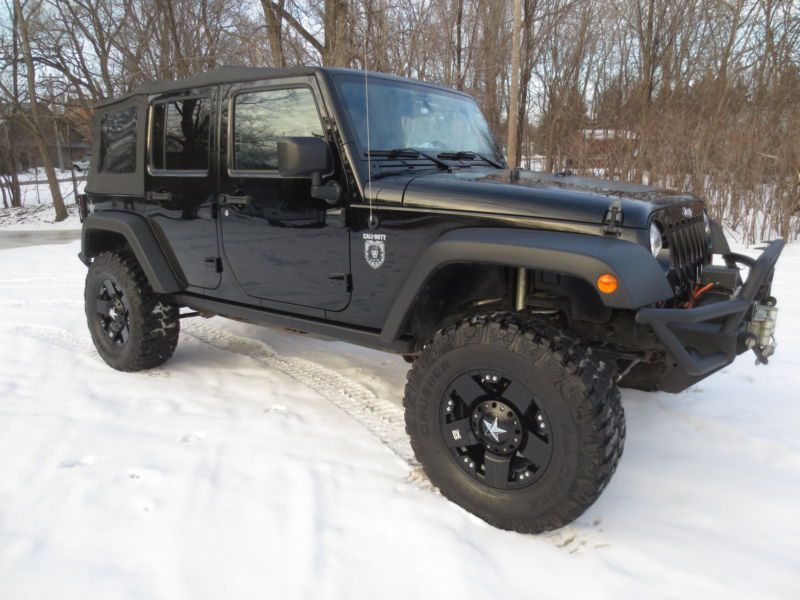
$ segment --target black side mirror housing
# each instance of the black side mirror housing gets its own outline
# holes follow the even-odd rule
[[[279,174],[284,177],[311,177],[311,195],[316,198],[323,199],[328,203],[333,205],[339,202],[341,194],[341,187],[333,180],[326,185],[322,185],[322,175],[330,171],[331,159],[330,147],[326,141],[316,137],[281,137],[277,142]]]
[[[324,173],[330,169],[330,148],[324,140],[314,137],[281,137],[277,142],[279,174],[284,177],[305,177],[312,176],[315,172]]]

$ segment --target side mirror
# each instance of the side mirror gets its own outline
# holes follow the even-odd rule
[[[323,173],[329,171],[330,159],[330,150],[327,142],[319,138],[313,137],[283,137],[278,139],[277,143],[279,171],[282,177],[302,177],[311,176],[316,172]]]
[[[330,170],[331,160],[330,148],[327,142],[319,138],[313,137],[281,137],[277,142],[279,174],[284,177],[311,177],[311,197],[323,199],[330,204],[337,204],[341,195],[341,187],[334,181],[329,182],[328,185],[322,185],[322,175]]]

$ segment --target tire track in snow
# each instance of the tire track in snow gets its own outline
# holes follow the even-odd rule
[[[279,355],[262,341],[234,334],[203,324],[188,324],[182,327],[182,332],[212,347],[251,358],[288,376],[311,389],[356,420],[409,467],[408,482],[422,489],[434,490],[415,458],[405,431],[403,408],[389,401],[380,398],[363,385],[326,367],[304,359]],[[0,330],[7,330],[103,362],[92,343],[63,328],[29,323],[0,323]],[[538,535],[539,539],[571,554],[578,554],[607,546],[589,532],[583,533],[569,525],[559,530]],[[157,370],[138,374],[157,378],[169,375]],[[595,530],[601,521],[597,518],[594,522],[581,524]]]
[[[106,365],[89,338],[84,338],[64,328],[33,323],[0,323],[0,331],[10,331],[22,337],[27,337],[62,349],[74,354],[88,357]],[[147,371],[141,371],[140,375],[150,378],[164,379],[170,376],[169,372],[159,369],[154,369]]]
[[[84,280],[84,277],[74,276],[54,276],[50,277],[38,276],[36,277],[22,278],[0,279],[0,286],[4,286],[7,284],[22,284],[24,283],[29,284],[35,282],[53,283],[60,282],[79,282]],[[34,287],[47,287],[49,286],[39,284]]]
[[[210,346],[254,359],[288,376],[311,389],[355,419],[373,434],[412,470],[410,480],[426,481],[413,454],[404,428],[404,414],[402,408],[387,400],[377,397],[371,390],[351,379],[323,366],[301,358],[281,356],[261,341],[237,335],[203,324],[188,324],[182,327],[182,332]],[[60,327],[30,323],[0,323],[0,330],[9,330],[16,334],[34,339],[74,353],[100,359],[99,355],[91,342],[80,338],[72,332]],[[156,371],[148,371],[141,374],[151,376],[164,376]]]
[[[181,332],[215,348],[251,358],[288,376],[316,392],[361,424],[402,460],[407,464],[410,471],[408,481],[422,489],[435,490],[414,456],[405,430],[403,409],[394,403],[378,397],[363,385],[328,368],[305,359],[283,356],[274,351],[263,341],[227,332],[205,324],[192,323],[182,327]],[[602,524],[601,518],[578,524],[591,529],[585,533],[569,525],[558,530],[539,534],[538,539],[570,554],[577,554],[607,546],[591,534]]]
[[[377,397],[371,390],[351,379],[323,366],[304,359],[280,355],[259,340],[229,333],[208,325],[195,323],[184,325],[181,331],[200,341],[217,348],[249,357],[279,371],[312,389],[363,425],[397,456],[405,462],[412,471],[411,479],[426,481],[413,454],[405,430],[403,409],[390,401]],[[98,356],[93,346],[87,343],[81,343],[73,333],[61,328],[28,324],[0,325],[4,328],[11,328],[20,334],[76,352]],[[0,280],[0,286],[6,289],[18,289],[80,287],[75,282],[81,278],[73,277],[33,277]],[[0,302],[0,306],[17,308],[55,306],[69,303],[82,304],[82,301],[22,301]]]
[[[24,308],[29,307],[33,308],[52,307],[62,307],[66,305],[70,305],[83,306],[85,303],[83,299],[77,300],[73,300],[32,300],[10,301],[0,301],[0,306],[10,308]]]
[[[0,323],[0,330],[9,330],[16,334],[49,344],[81,355],[87,355],[99,359],[99,355],[92,344],[81,339],[69,330],[60,327],[44,325],[32,323]]]
[[[25,283],[14,283],[10,284],[0,283],[0,287],[3,289],[52,289],[56,288],[59,289],[84,289],[84,284],[62,283],[53,283],[52,285],[48,285]]]
[[[411,480],[421,480],[419,466],[413,454],[405,430],[403,409],[388,400],[380,398],[363,385],[331,369],[305,359],[280,355],[262,341],[230,333],[205,324],[192,323],[182,327],[182,332],[202,342],[218,349],[242,355],[260,362],[288,376],[311,389],[357,421],[375,436],[398,457],[406,463],[412,471]]]

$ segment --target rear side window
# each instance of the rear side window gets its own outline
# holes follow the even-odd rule
[[[134,173],[136,169],[136,142],[137,110],[135,106],[119,112],[105,114],[101,119],[100,144],[100,158],[97,172],[103,173],[118,174]]]
[[[209,163],[209,133],[211,121],[211,103],[209,98],[192,98],[153,105],[151,129],[151,159],[153,168],[159,170],[194,171],[207,171]]]
[[[233,98],[233,170],[278,170],[277,146],[277,139],[284,136],[323,137],[323,129],[312,92],[307,88],[288,88],[240,93]]]

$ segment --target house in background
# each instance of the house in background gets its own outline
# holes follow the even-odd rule
[[[48,138],[47,152],[56,168],[69,169],[72,162],[88,156],[91,150],[90,119],[90,111],[84,107],[70,106],[58,114],[45,107],[40,107],[41,115]],[[11,105],[7,104],[0,104],[0,143],[4,150],[3,155],[8,156],[8,151],[13,147],[21,171],[43,166],[43,162],[40,149],[31,133],[24,127],[20,116],[12,117]],[[11,125],[11,118],[17,118],[16,128]],[[3,161],[2,169],[8,170],[8,161]],[[11,130],[15,130],[16,139],[11,139]]]

